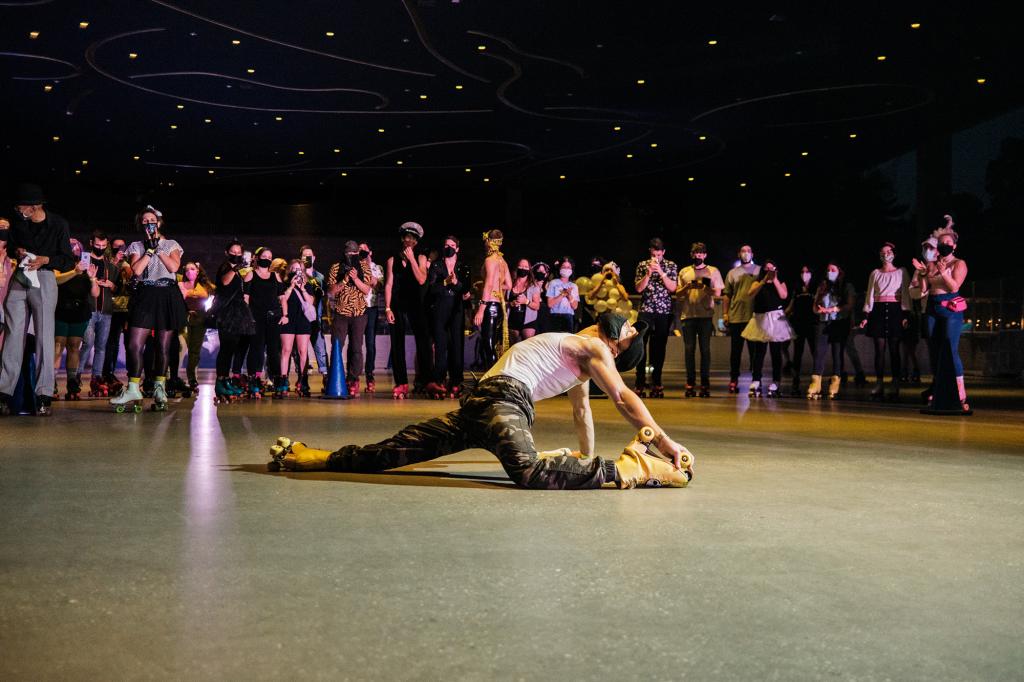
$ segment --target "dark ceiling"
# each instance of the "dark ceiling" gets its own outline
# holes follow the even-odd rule
[[[0,0],[0,117],[5,176],[49,183],[98,183],[146,192],[161,186],[204,188],[387,187],[557,186],[637,179],[645,183],[754,183],[868,165],[913,148],[926,136],[943,135],[1022,104],[1022,49],[1016,26],[995,3],[814,2],[773,4],[528,0],[216,1],[112,0]]]

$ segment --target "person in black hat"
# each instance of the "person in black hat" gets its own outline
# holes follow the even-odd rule
[[[7,250],[19,263],[4,304],[5,339],[0,367],[0,414],[9,414],[9,401],[21,373],[28,316],[32,318],[35,332],[37,415],[51,414],[50,395],[54,385],[54,364],[50,361],[55,355],[54,319],[57,300],[57,286],[54,271],[71,271],[77,262],[72,252],[68,223],[65,219],[44,208],[46,201],[40,186],[24,183],[17,187],[14,203],[16,218],[8,233]]]
[[[379,443],[364,446],[347,445],[334,452],[314,449],[284,436],[270,449],[274,459],[268,468],[298,471],[325,470],[349,472],[375,472],[429,460],[470,448],[485,448],[494,453],[513,482],[520,487],[538,489],[588,489],[614,484],[617,488],[650,487],[685,487],[692,477],[693,454],[670,438],[656,423],[641,399],[623,383],[620,373],[634,368],[643,354],[642,342],[649,326],[642,321],[633,326],[624,315],[607,312],[598,318],[598,323],[577,333],[542,333],[512,346],[483,377],[473,391],[463,396],[460,409],[406,428]],[[628,446],[616,461],[594,456],[594,428],[588,395],[590,379],[604,390],[628,423],[648,434],[651,442],[671,463]],[[533,403],[568,392],[580,450],[563,449],[537,453],[531,430],[535,415]]]

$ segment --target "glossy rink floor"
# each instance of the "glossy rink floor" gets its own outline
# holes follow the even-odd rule
[[[1024,414],[1016,409],[981,409],[970,419],[928,419],[911,406],[884,407],[858,402],[748,401],[747,396],[649,402],[658,421],[696,453],[697,477],[687,490],[540,492],[513,489],[489,452],[475,450],[385,475],[267,474],[267,445],[281,433],[324,446],[373,440],[452,405],[421,400],[396,403],[385,397],[344,402],[290,400],[214,407],[207,385],[199,399],[173,405],[166,414],[112,415],[100,400],[58,405],[53,419],[4,418],[0,468],[0,676],[4,679],[212,679],[320,678],[341,679],[1019,679],[1024,666]],[[543,449],[573,444],[568,402],[557,398],[539,406],[536,439]],[[594,401],[600,453],[614,455],[633,434],[606,401]]]

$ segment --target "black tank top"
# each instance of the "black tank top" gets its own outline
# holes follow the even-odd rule
[[[392,288],[392,307],[399,310],[407,311],[412,310],[421,305],[423,300],[423,286],[416,280],[411,267],[400,254],[395,254],[392,266],[394,281]]]
[[[264,279],[254,272],[252,280],[248,284],[249,303],[254,315],[264,314],[268,311],[275,311],[280,313],[281,309],[279,298],[285,286],[272,275]]]

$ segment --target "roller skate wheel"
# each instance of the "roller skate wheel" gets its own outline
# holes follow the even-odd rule
[[[121,414],[125,412],[125,408],[123,405],[119,405],[115,407],[115,412],[119,414]]]
[[[293,442],[290,438],[281,436],[277,440],[275,444],[285,450],[289,449],[293,444]]]
[[[135,404],[133,408],[135,414],[140,414],[142,411],[142,406],[138,404]]]
[[[644,427],[640,429],[638,434],[638,438],[642,443],[647,444],[651,443],[654,439],[656,435],[655,430],[651,427]]]
[[[276,461],[284,456],[285,452],[286,452],[284,448],[279,445],[275,445],[270,447],[270,454],[274,459]]]
[[[277,472],[281,470],[281,466],[280,462],[275,459],[270,462],[268,462],[267,467],[268,472]]]

